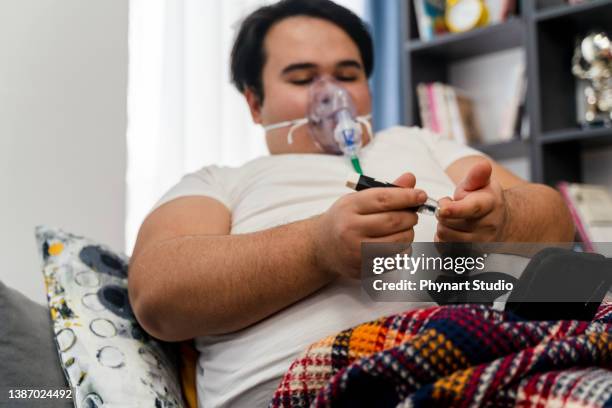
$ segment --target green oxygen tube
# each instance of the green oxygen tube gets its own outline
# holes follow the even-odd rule
[[[359,175],[363,175],[363,173],[358,156],[357,155],[353,155],[350,159],[354,169]]]

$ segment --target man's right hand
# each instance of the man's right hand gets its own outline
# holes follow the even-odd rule
[[[314,248],[318,267],[335,275],[341,275],[356,278],[360,276],[361,254],[361,242],[371,242],[410,243],[414,240],[414,227],[418,221],[418,215],[413,211],[408,211],[407,208],[419,206],[425,202],[427,197],[426,192],[414,188],[416,181],[414,174],[406,173],[393,182],[403,188],[373,188],[349,194],[340,198],[324,213],[314,219]]]

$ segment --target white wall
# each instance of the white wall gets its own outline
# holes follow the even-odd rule
[[[0,0],[0,280],[40,302],[45,300],[42,277],[33,234],[35,225],[44,223],[98,239],[118,249],[124,248],[124,225],[126,149],[125,144],[126,110],[128,0]]]

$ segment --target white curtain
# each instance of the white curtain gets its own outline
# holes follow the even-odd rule
[[[242,19],[257,7],[275,0],[131,0],[129,18],[129,66],[127,144],[128,152],[126,228],[126,252],[131,253],[140,224],[156,201],[185,174],[211,164],[237,166],[255,157],[267,154],[263,131],[252,123],[248,109],[242,97],[229,82],[229,55],[236,31]],[[338,2],[362,14],[364,0],[344,0]]]

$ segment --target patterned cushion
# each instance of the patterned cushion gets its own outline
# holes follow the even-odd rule
[[[175,356],[170,346],[150,337],[137,323],[128,301],[127,282],[128,258],[88,239],[50,228],[38,227],[36,233],[39,248],[43,262],[43,272],[47,290],[47,297],[53,323],[56,344],[64,372],[72,389],[76,407],[120,406],[139,407],[184,407]]]

